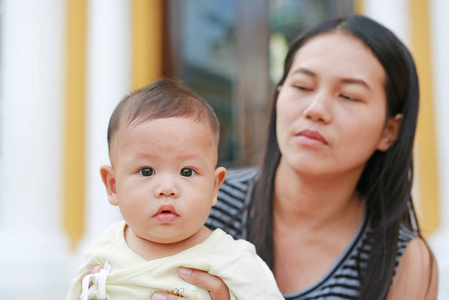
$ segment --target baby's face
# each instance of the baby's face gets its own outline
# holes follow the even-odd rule
[[[112,199],[111,204],[118,204],[125,220],[135,234],[142,239],[159,243],[171,243],[183,240],[195,234],[201,229],[209,215],[211,207],[216,204],[216,198],[220,182],[219,178],[225,170],[221,168],[216,169],[217,157],[217,148],[212,131],[207,124],[183,117],[173,117],[147,121],[138,125],[132,125],[120,131],[112,155],[116,186],[116,203]]]

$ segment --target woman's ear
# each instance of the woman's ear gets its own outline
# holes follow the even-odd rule
[[[385,126],[383,134],[378,144],[377,149],[377,150],[382,151],[387,151],[394,143],[397,140],[399,132],[403,118],[403,114],[398,114],[388,120],[386,126]]]
[[[101,166],[100,171],[101,177],[106,189],[108,197],[109,202],[113,205],[116,206],[118,205],[118,199],[116,191],[116,184],[115,173],[114,169],[110,166],[106,165],[102,165],[104,166]]]
[[[219,167],[215,169],[214,191],[214,193],[211,206],[215,206],[218,200],[218,192],[221,185],[224,181],[226,176],[226,169],[223,167]]]

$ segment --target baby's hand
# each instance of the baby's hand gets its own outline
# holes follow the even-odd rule
[[[108,276],[111,269],[111,264],[106,260],[104,267],[98,266],[94,266],[93,270],[88,274],[83,277],[82,283],[82,292],[80,296],[80,300],[89,300],[89,291],[91,286],[94,285],[98,288],[98,294],[101,299],[106,299],[106,281]]]
[[[101,269],[102,271],[102,267],[101,265],[97,265],[93,267],[89,272],[85,273],[82,277],[83,279],[86,275],[100,273]],[[89,289],[93,284],[92,281],[89,285]]]
[[[101,271],[102,267],[103,266],[97,265],[92,269],[91,274],[99,273]]]

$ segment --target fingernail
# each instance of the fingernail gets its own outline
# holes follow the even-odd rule
[[[166,298],[166,296],[158,293],[157,293],[153,295],[151,299],[154,300],[165,300]]]
[[[179,273],[183,275],[188,276],[192,273],[192,270],[190,269],[185,268],[181,267],[179,268],[178,269]]]

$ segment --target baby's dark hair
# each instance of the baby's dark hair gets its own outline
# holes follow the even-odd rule
[[[209,123],[213,135],[218,146],[219,133],[220,125],[213,108],[200,96],[182,84],[172,79],[161,79],[149,85],[139,89],[126,96],[117,106],[111,116],[108,129],[108,145],[110,153],[113,139],[119,130],[134,123],[136,125],[150,120],[174,117],[183,117],[190,118],[197,121]]]

